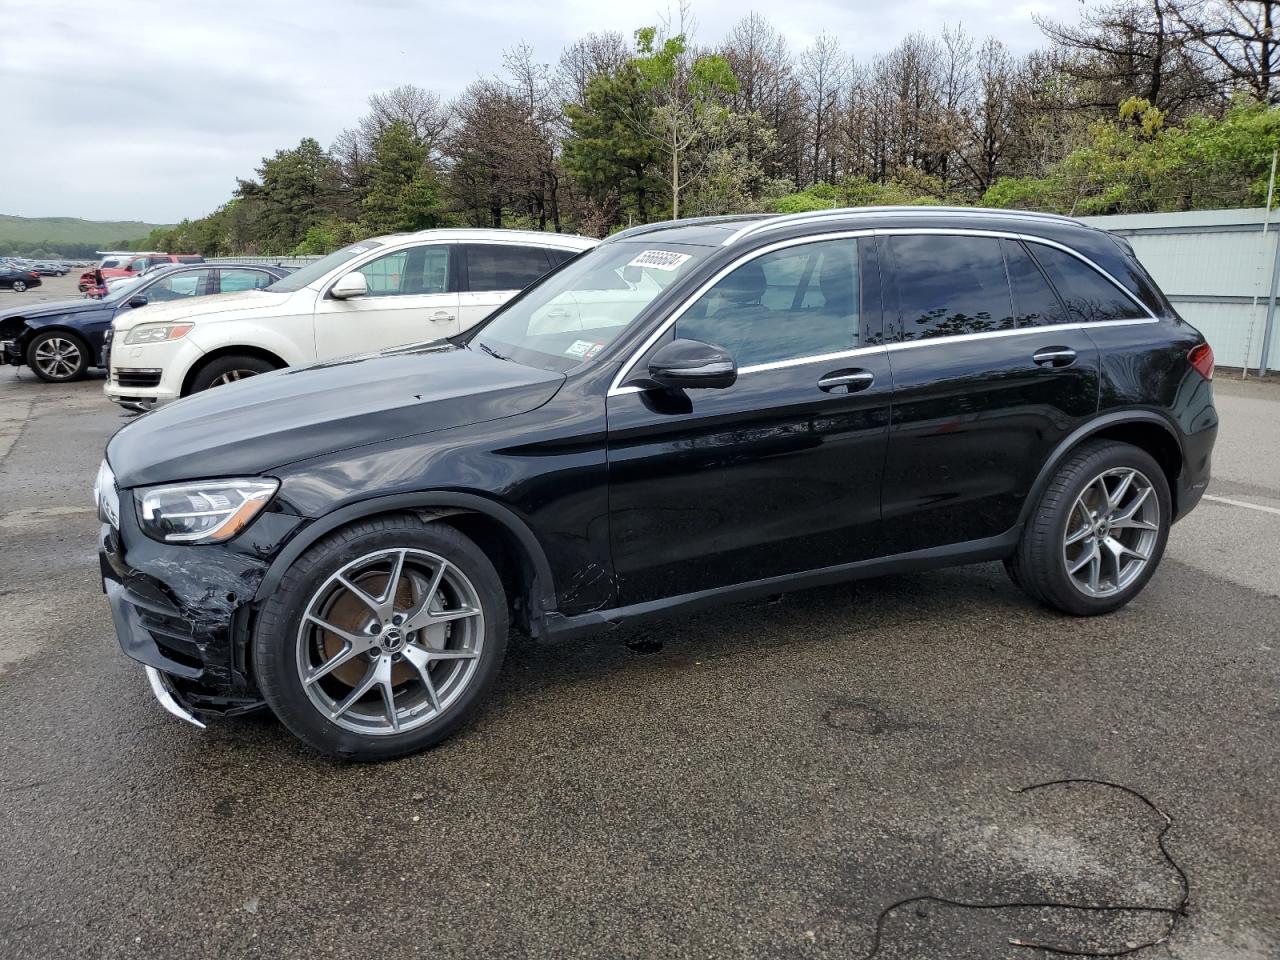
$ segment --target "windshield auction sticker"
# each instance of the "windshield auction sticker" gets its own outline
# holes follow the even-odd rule
[[[675,271],[692,257],[688,254],[659,250],[645,250],[629,262],[626,266],[661,270],[666,271]]]
[[[604,345],[595,341],[579,340],[575,340],[564,352],[565,355],[582,359],[588,359],[594,356],[602,349]]]

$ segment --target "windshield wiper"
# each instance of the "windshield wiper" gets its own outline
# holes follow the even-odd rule
[[[495,351],[482,342],[478,342],[478,345],[484,352],[497,359],[510,362],[511,358],[503,355]]]

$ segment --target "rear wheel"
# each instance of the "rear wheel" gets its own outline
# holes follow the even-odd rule
[[[28,287],[26,282],[22,280],[15,280],[12,284],[12,289],[16,292],[20,293],[26,291]]]
[[[1107,613],[1123,607],[1141,591],[1155,571],[1165,548],[1173,510],[1165,472],[1148,453],[1132,445],[1111,441],[1097,441],[1082,446],[1060,468],[1040,500],[1013,557],[1005,563],[1012,579],[1032,598],[1069,614],[1085,616]]]
[[[228,355],[217,358],[201,368],[192,381],[189,393],[194,393],[231,383],[276,369],[273,364],[261,358],[247,355]]]
[[[38,378],[47,382],[70,382],[83,378],[89,365],[89,351],[84,342],[77,336],[61,331],[48,331],[37,335],[31,340],[27,350],[27,363]]]
[[[367,520],[330,535],[297,559],[263,609],[254,643],[254,662],[261,692],[273,711],[294,734],[324,754],[358,760],[383,760],[422,750],[451,735],[471,718],[498,673],[507,645],[507,603],[499,576],[484,552],[453,528],[402,515]]]

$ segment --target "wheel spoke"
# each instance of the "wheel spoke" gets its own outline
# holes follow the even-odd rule
[[[409,644],[404,650],[405,659],[415,668],[425,688],[433,710],[438,712],[440,708],[439,696],[429,671],[432,658],[426,651]]]
[[[388,616],[394,611],[394,604],[398,586],[403,573],[405,557],[405,550],[400,550],[396,556],[381,601],[383,605],[384,615]]]
[[[1095,549],[1092,555],[1090,565],[1088,581],[1090,590],[1096,593],[1099,589],[1102,564],[1102,559],[1101,552]]]
[[[1065,541],[1066,546],[1072,545],[1088,537],[1092,532],[1092,524],[1087,518],[1085,524],[1074,532],[1068,535]]]
[[[1100,499],[1098,511],[1099,514],[1104,514],[1111,511],[1113,507],[1111,496],[1106,485],[1105,476],[1100,476],[1093,482],[1100,492]]]
[[[369,608],[375,615],[382,616],[382,605],[379,599],[374,597],[343,574],[339,574],[337,578],[338,582]]]
[[[1113,525],[1121,525],[1125,522],[1133,520],[1136,515],[1151,494],[1152,488],[1148,487],[1137,494],[1132,502],[1122,511],[1117,513],[1113,521]]]
[[[1111,496],[1112,512],[1119,507],[1133,482],[1136,475],[1134,471],[1129,471],[1122,479]]]
[[[343,715],[360,699],[366,694],[378,680],[378,674],[376,666],[371,666],[359,684],[355,686],[347,697],[333,708],[330,714],[330,719],[335,720]]]
[[[1083,552],[1068,569],[1068,572],[1073,575],[1080,571],[1084,566],[1092,561],[1098,555],[1098,549],[1096,543],[1091,545],[1089,549]]]
[[[394,731],[399,732],[400,725],[395,703],[395,697],[392,685],[392,665],[390,656],[381,656],[375,667],[374,672],[381,691],[384,708],[388,721]]]

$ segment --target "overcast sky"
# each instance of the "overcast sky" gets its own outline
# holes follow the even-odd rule
[[[368,94],[411,82],[451,97],[476,77],[499,69],[502,51],[523,41],[533,46],[538,60],[554,64],[565,44],[590,31],[622,30],[657,22],[667,3],[611,4],[604,0],[226,0],[197,4],[171,0],[0,0],[0,86],[4,103],[0,156],[0,213],[170,222],[206,214],[228,199],[238,176],[250,176],[261,157],[310,135],[326,146],[362,114]],[[1032,12],[1074,19],[1080,0],[779,0],[755,5],[799,50],[823,30],[836,35],[849,53],[863,59],[888,49],[913,29],[937,33],[943,24],[962,23],[973,35],[995,34],[1020,54],[1042,43]],[[717,43],[751,7],[734,0],[694,0],[698,42]]]

